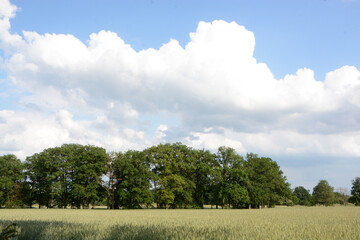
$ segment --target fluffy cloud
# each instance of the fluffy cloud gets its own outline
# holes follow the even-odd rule
[[[1,0],[0,3],[0,47],[5,51],[15,46],[19,46],[21,44],[22,40],[20,36],[16,34],[12,34],[9,32],[10,28],[10,18],[13,18],[15,15],[16,10],[17,12],[17,8],[16,6],[11,4],[8,0]]]
[[[185,140],[191,145],[201,148],[215,149],[219,146],[224,145],[232,147],[244,154],[251,149],[251,151],[256,152],[269,153],[273,155],[299,155],[306,154],[343,157],[360,156],[360,131],[347,132],[338,134],[306,134],[297,132],[290,130],[277,130],[266,132],[251,133],[237,132],[230,129],[224,129],[220,132],[215,132],[210,129],[201,133],[197,132],[191,133],[195,138],[191,139],[189,136]]]
[[[323,81],[316,80],[311,69],[300,69],[294,74],[287,75],[282,79],[275,79],[267,65],[254,59],[255,39],[254,34],[236,23],[218,20],[210,23],[200,22],[195,32],[190,34],[190,42],[183,48],[174,38],[158,49],[135,50],[115,33],[106,30],[91,34],[86,44],[72,35],[56,34],[46,34],[24,31],[23,36],[10,34],[10,19],[17,9],[6,0],[0,0],[0,37],[1,47],[9,52],[9,57],[3,60],[2,65],[13,88],[25,93],[18,102],[22,110],[1,110],[0,134],[7,137],[2,139],[2,152],[12,151],[21,155],[31,154],[44,148],[70,141],[100,145],[113,150],[125,148],[140,148],[163,141],[181,141],[195,147],[206,147],[214,150],[220,145],[232,146],[241,152],[251,151],[265,154],[290,155],[312,153],[327,156],[360,156],[360,70],[351,66],[346,66],[328,73]],[[164,122],[166,118],[176,118],[176,122]]]
[[[0,144],[0,155],[12,153],[23,159],[30,154],[41,151],[45,148],[59,146],[65,143],[73,143],[88,144],[105,147],[109,150],[126,150],[130,147],[135,149],[142,148],[150,144],[144,137],[144,133],[133,129],[127,128],[120,131],[114,122],[104,117],[99,116],[96,120],[92,121],[86,120],[75,120],[72,114],[65,110],[60,110],[53,115],[45,116],[39,113],[2,110],[0,113],[0,131],[1,135]]]

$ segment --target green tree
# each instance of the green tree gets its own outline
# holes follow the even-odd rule
[[[351,196],[352,197],[348,200],[358,206],[360,205],[360,177],[356,177],[352,182]]]
[[[105,173],[107,157],[105,149],[92,146],[84,146],[77,144],[65,144],[60,147],[50,148],[46,149],[40,153],[33,154],[35,155],[26,158],[27,173],[32,194],[35,200],[39,203],[39,207],[43,206],[50,207],[58,206],[59,207],[66,207],[70,204],[72,206],[77,207],[94,204],[97,199],[97,189],[101,181],[101,176]]]
[[[54,170],[52,167],[52,162],[46,157],[46,153],[36,153],[33,155],[26,158],[26,173],[30,183],[32,195],[34,200],[39,204],[39,209],[42,206],[52,207],[52,203],[53,175]]]
[[[218,192],[220,206],[221,205],[223,209],[226,203],[227,204],[236,208],[242,207],[249,203],[249,198],[247,188],[247,183],[248,179],[245,170],[244,165],[244,161],[243,157],[236,153],[234,149],[227,147],[223,146],[218,148],[218,152],[216,158],[220,166],[221,170],[221,176],[219,184],[219,194]]]
[[[30,181],[29,185],[31,186],[32,190],[30,193],[39,204],[39,208],[43,205],[49,207],[57,206],[66,208],[71,202],[71,192],[73,188],[74,168],[75,160],[81,156],[83,150],[83,146],[76,144],[65,144],[60,147],[50,148],[46,149],[39,153],[34,154],[33,156],[27,157],[26,161],[27,167],[27,175]]]
[[[325,206],[333,205],[334,203],[335,198],[334,193],[334,189],[329,184],[326,180],[320,180],[318,184],[314,187],[313,192],[313,197],[316,204],[327,205]]]
[[[11,207],[18,207],[22,205],[21,192],[21,188],[24,178],[24,174],[23,172],[24,166],[21,162],[15,155],[10,154],[8,155],[0,156],[0,207],[4,206]]]
[[[211,204],[211,208],[214,204],[215,205],[217,209],[220,206],[222,206],[222,197],[223,189],[222,191],[223,183],[222,185],[223,179],[222,173],[223,174],[222,168],[220,164],[217,160],[216,155],[215,154],[215,163],[213,164],[211,172],[209,176],[210,179],[209,186],[210,184],[208,193],[209,203]]]
[[[192,149],[180,143],[176,143],[174,144],[160,144],[145,150],[144,153],[149,163],[152,174],[151,184],[154,188],[155,200],[158,207],[169,208],[186,207],[193,204],[193,196],[195,189],[195,184],[192,177],[195,170],[194,157]]]
[[[82,145],[70,144],[65,144],[60,147],[50,148],[47,149],[42,152],[42,156],[47,163],[51,166],[51,174],[48,176],[51,177],[51,185],[52,185],[50,194],[53,201],[54,206],[62,208],[66,208],[70,202],[72,179],[71,173],[74,162],[74,155],[79,153],[73,151],[77,149],[81,149]]]
[[[102,183],[101,177],[106,173],[107,155],[105,149],[100,147],[92,146],[87,145],[83,147],[82,153],[78,159],[76,159],[73,174],[72,180],[73,184],[73,189],[72,193],[74,196],[74,204],[79,208],[81,204],[84,208],[86,204],[90,208],[95,205],[99,198],[97,189]]]
[[[199,208],[203,208],[205,202],[211,202],[212,200],[211,190],[213,187],[214,169],[217,164],[215,159],[215,155],[211,153],[207,150],[193,150],[194,157],[195,161],[195,170],[193,173],[193,181],[195,185],[195,190],[193,194],[194,205]]]
[[[113,163],[114,172],[114,176],[117,181],[115,184],[116,188],[116,192],[115,197],[116,208],[119,206],[126,208],[141,208],[144,204],[149,206],[152,202],[152,195],[150,189],[150,173],[149,164],[147,163],[143,153],[139,151],[128,150],[127,152],[117,154]]]
[[[245,167],[249,180],[248,186],[247,184],[250,199],[250,203],[249,208],[254,207],[263,207],[266,205],[271,207],[281,200],[287,198],[291,198],[291,191],[290,186],[277,163],[270,158],[260,157],[255,154],[249,153],[246,157]]]
[[[295,188],[292,194],[298,201],[294,203],[296,204],[310,206],[312,203],[312,197],[310,193],[310,190],[305,189],[303,186],[299,186]]]

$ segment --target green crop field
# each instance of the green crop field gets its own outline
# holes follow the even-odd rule
[[[106,210],[102,209],[86,210],[62,209],[0,209],[0,226],[3,227],[11,223],[15,222],[21,232],[19,239],[360,239],[360,207],[337,206],[335,207],[279,207],[270,209],[236,210],[232,209],[226,210],[217,209],[189,210],[182,209],[176,210],[161,210],[157,209],[139,210]]]

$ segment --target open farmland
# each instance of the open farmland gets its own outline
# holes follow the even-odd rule
[[[90,210],[58,209],[26,209],[0,210],[0,223],[2,227],[13,222],[17,223],[21,231],[21,236],[17,239],[360,239],[360,207],[346,207],[338,206],[336,207],[280,207],[269,209],[247,210],[222,210],[218,209],[180,210],[161,210],[157,209],[141,210],[104,210],[100,209]]]

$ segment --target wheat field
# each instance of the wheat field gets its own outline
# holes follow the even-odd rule
[[[237,210],[229,209],[210,209],[188,210],[184,209],[170,210],[149,209],[145,210],[112,210],[98,209],[90,210],[58,209],[0,209],[0,228],[10,223],[16,223],[21,234],[17,239],[360,239],[360,207],[338,206],[335,207],[278,207],[270,209]]]

